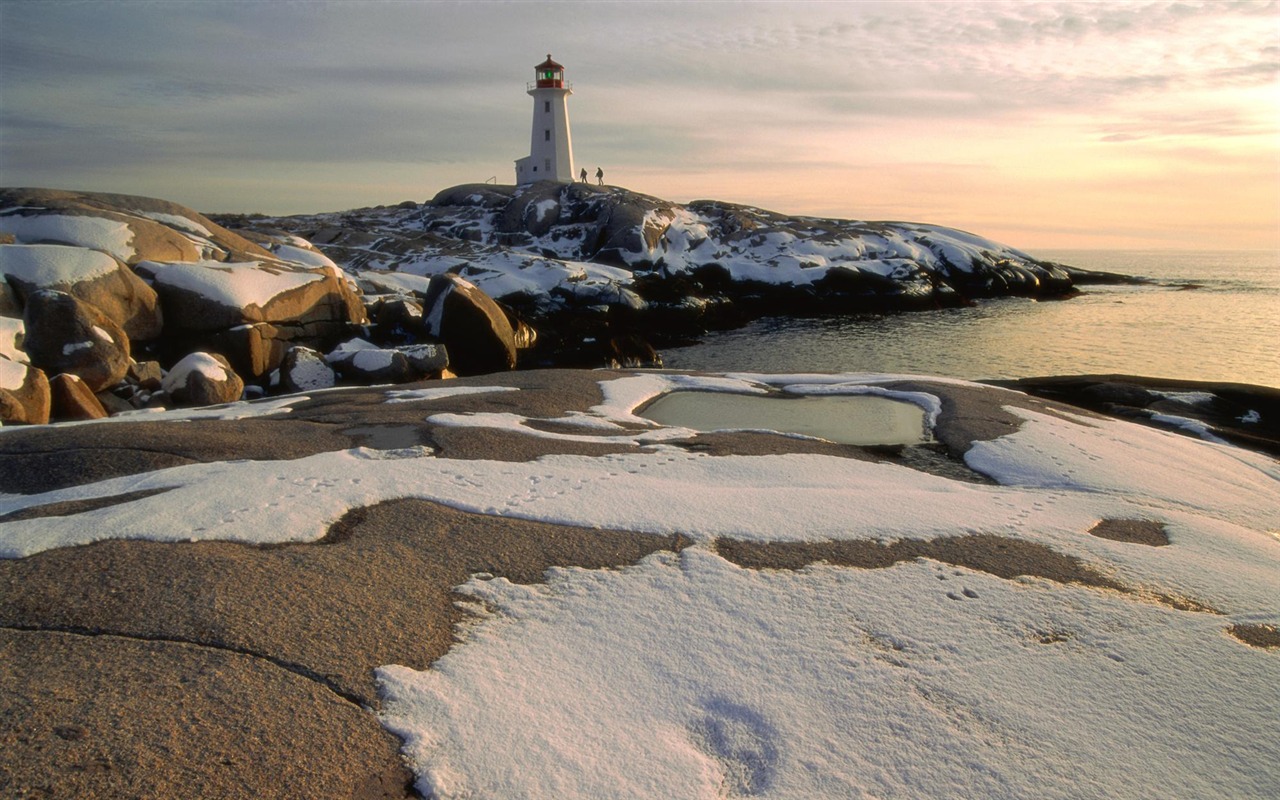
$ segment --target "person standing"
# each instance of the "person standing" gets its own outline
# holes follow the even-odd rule
[[[588,181],[588,173],[587,168],[583,167],[580,173],[580,179],[582,183],[586,184]]]
[[[598,166],[596,173],[597,181],[598,185],[603,186],[603,181],[604,173],[602,168]]]

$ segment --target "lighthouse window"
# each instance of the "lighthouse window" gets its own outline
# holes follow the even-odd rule
[[[544,129],[544,141],[550,141],[551,137],[550,135],[551,133],[550,129],[546,129],[545,131]]]
[[[551,109],[551,104],[549,100],[544,102],[544,113],[550,113]]]

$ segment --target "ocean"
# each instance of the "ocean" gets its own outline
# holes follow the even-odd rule
[[[678,369],[765,372],[878,372],[930,374],[968,379],[1016,378],[1055,375],[1116,373],[1187,380],[1224,381],[1280,387],[1280,253],[1272,251],[1183,251],[1047,250],[1030,252],[1034,257],[1082,268],[1152,278],[1155,285],[1085,286],[1081,295],[1067,300],[1037,301],[1024,298],[985,299],[972,307],[934,311],[801,319],[764,318],[738,330],[708,334],[698,344],[661,351],[667,367]]]

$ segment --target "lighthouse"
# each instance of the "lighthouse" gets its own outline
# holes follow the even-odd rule
[[[534,98],[530,151],[529,155],[516,161],[516,184],[526,184],[542,180],[572,182],[575,178],[567,103],[567,98],[572,92],[571,86],[564,79],[564,67],[553,60],[549,53],[547,59],[535,67],[535,81],[529,84],[527,93]]]

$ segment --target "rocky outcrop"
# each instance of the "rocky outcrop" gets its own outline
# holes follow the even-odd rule
[[[582,344],[636,336],[664,346],[711,329],[734,327],[761,316],[948,308],[993,295],[1067,297],[1093,274],[1037,259],[1016,249],[964,231],[924,224],[793,217],[752,207],[712,201],[678,204],[619,188],[547,182],[521,186],[463,185],[441,191],[428,203],[355,210],[336,214],[254,220],[238,218],[235,224],[302,235],[358,277],[367,294],[421,294],[421,284],[434,275],[457,274],[536,330],[538,344],[520,357],[530,365],[581,363],[594,349]],[[387,304],[388,318],[401,312]]]
[[[52,290],[39,290],[27,297],[24,320],[26,331],[24,347],[35,365],[52,374],[71,373],[83,380],[93,393],[119,382],[126,374],[130,361],[130,343],[122,328],[97,308],[66,293]]]

